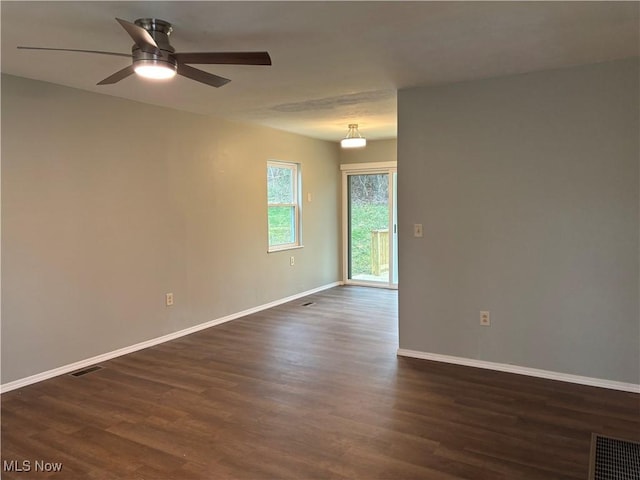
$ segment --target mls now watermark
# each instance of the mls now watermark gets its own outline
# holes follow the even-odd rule
[[[42,460],[21,460],[23,461],[15,460],[4,460],[2,464],[2,470],[5,472],[61,472],[63,467],[63,462],[49,462]]]

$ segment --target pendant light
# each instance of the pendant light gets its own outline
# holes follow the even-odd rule
[[[345,138],[341,139],[341,148],[360,148],[366,146],[366,138],[361,135],[358,129],[358,124],[348,124],[348,132]]]

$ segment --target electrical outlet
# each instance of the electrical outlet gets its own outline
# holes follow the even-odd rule
[[[166,293],[165,298],[166,307],[167,306],[171,306],[174,304],[174,300],[173,293]]]
[[[480,325],[485,326],[490,326],[490,312],[488,311],[480,311]]]
[[[292,256],[290,258],[290,266],[294,266],[295,264],[295,258],[296,257]]]

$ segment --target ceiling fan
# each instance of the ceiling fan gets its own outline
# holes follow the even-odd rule
[[[221,87],[230,81],[230,80],[193,67],[188,64],[223,64],[246,65],[271,65],[271,59],[268,52],[208,52],[176,53],[174,48],[170,45],[169,36],[173,30],[172,25],[164,20],[148,18],[138,19],[133,23],[117,18],[116,19],[134,41],[131,54],[90,50],[18,46],[19,49],[79,52],[127,57],[132,59],[132,64],[115,73],[101,81],[96,85],[104,85],[113,84],[135,73],[146,78],[163,79],[172,77],[177,74],[214,87]]]

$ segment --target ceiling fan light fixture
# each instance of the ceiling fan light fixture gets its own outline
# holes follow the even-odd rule
[[[134,62],[134,70],[136,74],[146,78],[160,80],[173,78],[177,72],[177,66],[167,62],[148,59],[145,59]]]
[[[157,80],[170,79],[177,75],[217,88],[227,84],[231,80],[191,66],[193,64],[211,65],[216,64],[241,65],[272,65],[269,53],[265,51],[190,52],[186,53],[177,53],[170,43],[169,36],[173,29],[170,23],[163,20],[152,18],[139,18],[133,23],[116,17],[117,22],[122,26],[134,43],[131,49],[131,54],[95,50],[60,48],[44,47],[32,47],[18,46],[19,49],[76,52],[128,57],[132,63],[97,83],[97,85],[112,85],[134,74],[148,79]]]
[[[342,148],[361,148],[366,146],[366,138],[361,135],[358,129],[358,124],[348,124],[348,132],[345,138],[342,139],[340,143]]]

